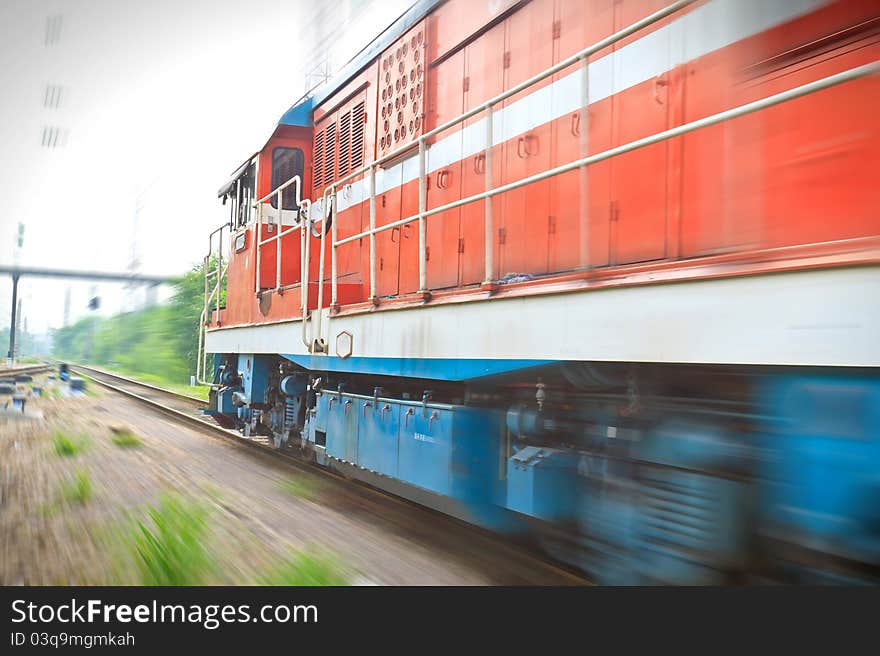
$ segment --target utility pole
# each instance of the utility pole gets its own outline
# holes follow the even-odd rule
[[[14,360],[18,361],[20,358],[25,336],[27,335],[27,321],[22,310],[22,298],[18,298],[18,306],[17,315],[18,325],[16,330],[17,338],[16,348],[13,355]]]
[[[88,354],[86,358],[87,361],[93,361],[95,354],[96,324],[97,320],[97,316],[95,311],[99,309],[100,305],[100,300],[97,294],[97,289],[95,285],[90,286],[89,300],[88,307],[90,311],[90,344]]]
[[[15,350],[17,317],[18,299],[17,301],[19,275],[15,273],[12,277],[13,282],[12,301],[12,306],[10,326],[9,348],[7,356],[7,365],[12,367]]]
[[[12,366],[15,356],[15,350],[18,304],[18,288],[19,274],[12,274],[13,283],[12,304],[10,327],[9,348],[7,356],[7,365]],[[19,262],[21,249],[23,245],[23,239],[25,228],[24,223],[19,223],[17,232],[16,247],[14,252],[13,261],[17,266]]]

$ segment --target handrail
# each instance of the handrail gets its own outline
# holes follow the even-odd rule
[[[418,139],[424,141],[474,116],[520,92],[526,88],[535,84],[646,27],[700,0],[679,0],[656,12],[580,51],[540,73],[524,81],[437,127],[421,135]],[[411,142],[394,150],[338,180],[332,185],[325,186],[325,193],[333,186],[338,188],[366,172],[373,166],[399,158],[413,149],[415,143]]]
[[[261,246],[276,241],[276,286],[274,291],[281,291],[282,237],[296,230],[301,230],[301,269],[300,273],[302,330],[302,341],[310,352],[312,348],[307,337],[308,299],[308,286],[310,241],[308,237],[308,227],[311,221],[311,200],[301,198],[302,182],[300,175],[295,175],[250,205],[257,210],[257,227],[255,235],[256,261],[255,293],[260,294],[261,262]],[[203,384],[212,384],[206,379],[207,369],[206,333],[208,315],[211,303],[216,296],[216,310],[219,317],[222,283],[228,270],[228,261],[224,266],[223,257],[223,229],[232,228],[232,220],[209,234],[209,253],[204,259],[204,306],[200,315],[196,379]],[[277,198],[278,216],[278,228],[273,235],[266,239],[262,239],[263,209],[265,202],[274,196]],[[282,192],[291,185],[295,185],[296,193],[297,221],[285,231],[282,222],[282,214],[284,210]],[[214,235],[219,233],[218,248],[219,258],[217,268],[208,270],[213,252]],[[217,276],[213,288],[209,293],[209,279]],[[323,285],[319,286],[319,302],[322,296]],[[323,271],[323,248],[321,258],[321,267]]]
[[[308,228],[311,212],[311,199],[302,199],[302,181],[300,175],[295,175],[252,204],[257,210],[255,295],[261,294],[261,247],[273,241],[276,243],[276,259],[275,292],[283,293],[281,281],[282,246],[281,238],[297,230],[300,230],[300,272],[302,331],[301,340],[310,352],[311,347],[306,334],[306,321],[308,313],[308,289],[310,242],[308,238]],[[262,240],[263,210],[264,203],[273,196],[277,198],[278,220],[278,228],[272,236]],[[295,185],[295,199],[297,218],[292,226],[284,231],[282,221],[284,211],[282,192],[291,185]]]
[[[494,194],[488,194],[492,189],[493,107],[529,87],[578,62],[587,70],[589,57],[640,30],[698,1],[694,0],[679,0],[576,53],[536,75],[524,81],[418,137],[417,142],[419,162],[419,213],[412,217],[376,228],[374,224],[375,214],[371,211],[371,225],[370,230],[338,242],[333,238],[332,249],[333,267],[332,280],[331,307],[338,307],[335,265],[337,247],[366,236],[370,236],[370,300],[376,304],[375,287],[375,235],[379,232],[406,224],[417,219],[419,223],[419,292],[427,297],[427,260],[426,253],[427,231],[426,218],[439,212],[435,210],[426,212],[426,161],[427,141],[436,135],[482,112],[486,112],[486,145],[485,149],[486,167],[486,193],[474,199],[485,198],[485,285],[492,285],[494,277],[494,252],[492,236],[494,232],[491,199]],[[369,172],[371,181],[370,202],[372,207],[375,202],[375,167],[404,155],[413,150],[413,143],[409,143],[394,150],[325,187],[324,196],[330,191],[335,198],[337,188]],[[322,268],[320,275],[323,280],[324,273]]]
[[[858,78],[880,73],[880,62],[873,62],[839,73],[715,114],[597,153],[513,182],[451,202],[424,212],[422,216],[429,217],[469,203],[488,198],[530,184],[623,154],[709,126],[763,109]],[[369,235],[398,227],[417,219],[421,216],[417,214],[340,240],[335,244],[343,245]]]
[[[696,0],[680,0],[601,40],[491,99],[418,137],[419,179],[419,213],[376,227],[373,207],[375,203],[375,168],[412,150],[412,143],[401,147],[349,174],[324,189],[325,197],[329,191],[335,197],[338,187],[357,177],[370,174],[370,228],[342,239],[336,239],[336,221],[333,226],[332,251],[332,289],[331,308],[338,308],[336,254],[337,247],[365,238],[370,237],[370,301],[377,305],[375,278],[375,241],[378,233],[397,228],[419,220],[419,293],[428,298],[426,275],[426,218],[481,200],[485,200],[485,272],[484,285],[494,285],[494,232],[491,199],[500,194],[577,169],[584,171],[591,164],[762,109],[850,80],[877,72],[877,63],[862,66],[756,101],[621,145],[593,155],[587,155],[586,136],[581,137],[581,157],[566,164],[493,188],[492,184],[493,106],[579,61],[583,64],[582,116],[588,117],[588,57],[593,54],[693,3]],[[425,160],[428,147],[427,140],[439,133],[480,113],[486,111],[485,191],[427,210],[425,201],[427,188]],[[587,237],[583,234],[579,247],[582,263],[586,260]],[[588,129],[585,120],[582,130]]]
[[[274,195],[275,195],[282,191],[295,182],[297,185],[297,205],[301,202],[300,194],[301,186],[301,180],[299,175],[295,175],[277,187],[261,198],[255,201],[252,205],[256,209],[259,204],[263,203]]]
[[[288,234],[297,227],[296,223],[287,231],[282,231],[283,202],[282,192],[292,184],[296,184],[296,197],[297,213],[299,214],[302,208],[301,189],[301,176],[295,175],[288,180],[254,203],[253,207],[258,210],[257,217],[256,250],[257,248],[256,261],[255,294],[259,295],[261,291],[261,246],[272,241],[276,241],[276,282],[275,291],[280,291],[281,287],[280,281],[281,263],[281,244],[280,239],[284,234]],[[263,212],[263,203],[274,195],[276,196],[278,213],[278,229],[274,235],[265,240],[262,239]]]
[[[228,270],[228,261],[224,266],[223,255],[223,231],[229,229],[231,232],[232,222],[227,222],[209,234],[209,246],[208,253],[203,260],[204,282],[204,304],[200,315],[198,336],[196,380],[201,384],[211,384],[211,381],[207,381],[205,375],[207,371],[207,353],[205,349],[205,333],[207,329],[207,320],[212,300],[216,297],[216,304],[215,309],[219,318],[222,284]],[[214,235],[218,235],[218,260],[216,269],[209,269],[211,258],[213,252]],[[209,294],[209,279],[216,276],[216,280],[212,289]]]

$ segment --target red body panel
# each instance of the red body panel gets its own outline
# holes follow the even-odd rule
[[[505,193],[501,199],[501,213],[497,222],[498,260],[497,277],[515,273],[541,274],[546,272],[550,207],[550,187],[548,182],[539,182]],[[505,91],[550,67],[553,63],[553,0],[534,0],[507,19],[505,51]],[[504,143],[502,159],[502,184],[510,183],[550,168],[551,123],[547,122]],[[506,108],[552,83],[548,79],[512,96],[502,104]],[[537,105],[529,108],[529,114],[544,112],[544,108]]]
[[[504,80],[505,24],[499,23],[464,48],[466,89],[464,93],[464,111],[471,110],[503,91]],[[462,206],[460,224],[461,228],[462,250],[459,268],[459,278],[462,285],[481,283],[485,278],[485,201],[479,201]],[[485,153],[479,152],[462,162],[462,196],[467,197],[486,190],[486,176],[487,166]],[[500,186],[502,177],[502,144],[495,144],[492,150],[492,187]],[[492,200],[493,218],[500,215],[502,200],[496,197]],[[479,114],[465,122],[466,127],[482,125],[483,118]],[[481,135],[480,143],[486,143]]]
[[[427,242],[431,247],[426,256],[427,285],[432,289],[455,287],[459,281],[459,248],[461,208],[457,208],[426,218]],[[434,93],[428,125],[432,127],[445,123],[464,112],[464,51],[459,50],[439,63],[432,65],[429,74],[429,80]],[[463,163],[458,160],[429,175],[426,197],[426,205],[429,210],[462,198],[462,173]],[[454,127],[440,135],[455,144],[455,150],[462,152],[462,134],[459,127]],[[418,274],[417,224],[411,242],[415,247],[408,250],[413,255],[407,260],[413,264],[408,268]],[[415,196],[417,212],[418,184],[413,182],[404,192]]]
[[[876,76],[847,83],[502,194],[493,201],[495,279],[514,272],[546,277],[548,290],[580,269],[601,268],[610,285],[630,271],[657,266],[657,280],[700,269],[678,260],[701,258],[729,269],[731,258],[756,271],[782,247],[822,244],[824,265],[832,265],[835,248],[852,264],[854,239],[880,236],[880,186],[874,181],[880,162],[880,127],[875,115],[880,102],[880,81]],[[684,43],[649,39],[685,14],[712,4],[710,0],[675,14],[590,57],[591,63],[633,51],[631,45],[650,42],[650,58],[627,64],[659,75],[609,68],[610,79],[590,80],[591,94],[610,84],[608,94],[592,98],[586,117],[580,108],[554,115],[551,105],[570,106],[571,85],[562,85],[582,69],[577,63],[495,107],[496,134],[507,135],[491,152],[494,187],[880,58],[880,10],[871,0],[839,0],[681,62]],[[666,0],[538,0],[481,4],[452,0],[441,4],[314,111],[314,138],[281,126],[261,153],[258,196],[268,192],[272,146],[306,143],[306,189],[314,200],[348,171],[322,163],[318,177],[311,171],[321,131],[334,124],[333,150],[340,152],[354,107],[364,107],[363,164],[374,160],[380,138],[403,126],[408,140],[454,117],[670,3]],[[481,200],[427,218],[427,286],[440,300],[485,279],[485,202]],[[483,113],[429,140],[428,210],[486,190]],[[250,234],[247,249],[230,257],[228,302],[222,325],[275,321],[299,317],[299,233],[284,238],[281,274],[286,293],[255,296],[254,234]],[[419,289],[418,221],[376,235],[376,303],[415,293]],[[417,159],[389,162],[377,173],[376,226],[382,226],[418,212]],[[343,312],[367,307],[370,284],[369,237],[338,248],[339,300]],[[392,99],[409,92],[413,37],[416,33],[423,70],[421,103],[388,115],[389,73]],[[369,202],[348,202],[335,218],[339,239],[369,227]],[[275,244],[269,244],[261,255],[261,286],[275,287]],[[318,239],[311,238],[310,299],[320,277]],[[327,238],[323,280],[330,279],[331,248]],[[458,155],[436,167],[431,161],[451,153]],[[544,100],[527,104],[535,92]],[[409,55],[396,52],[409,43]]]
[[[589,266],[602,266],[608,263],[609,245],[611,162],[602,162],[588,168],[560,175],[550,181],[550,222],[548,232],[548,271],[556,272]],[[585,125],[582,111],[576,110],[554,121],[552,128],[552,164],[557,166],[611,147],[612,98],[591,103]],[[554,48],[554,64],[562,61],[584,48],[584,44],[594,43],[614,33],[614,0],[591,0],[587,2],[558,2],[556,17],[558,32]],[[582,74],[582,65],[573,65],[556,75],[554,81],[574,73]],[[592,61],[610,54],[610,48],[593,55]]]

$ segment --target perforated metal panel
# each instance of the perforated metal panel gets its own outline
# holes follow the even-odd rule
[[[377,150],[380,156],[411,142],[421,134],[424,120],[425,66],[425,38],[424,23],[420,23],[381,55],[379,70],[379,119],[377,125]]]

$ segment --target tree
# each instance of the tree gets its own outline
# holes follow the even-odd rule
[[[53,353],[60,358],[112,367],[135,373],[153,375],[172,382],[187,383],[190,375],[196,372],[199,320],[204,303],[204,269],[200,264],[173,282],[174,294],[168,303],[128,313],[121,313],[108,318],[86,317],[69,326],[53,331]]]

